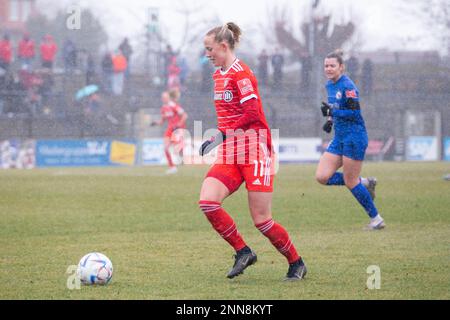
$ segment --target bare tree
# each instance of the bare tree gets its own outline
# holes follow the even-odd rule
[[[341,47],[353,36],[355,30],[355,26],[352,21],[345,24],[330,24],[331,16],[329,15],[321,17],[316,16],[312,21],[302,23],[300,28],[303,39],[295,37],[293,32],[288,29],[286,18],[281,15],[275,19],[275,32],[278,43],[282,46],[287,49],[295,56],[300,58],[313,51],[316,56],[323,57],[329,52]],[[313,31],[314,41],[310,41],[310,38]]]
[[[433,37],[437,38],[440,44],[440,52],[446,54],[450,54],[450,0],[416,0],[412,1],[404,0],[398,4],[398,8],[404,12],[408,13],[413,19],[418,19],[424,22]]]

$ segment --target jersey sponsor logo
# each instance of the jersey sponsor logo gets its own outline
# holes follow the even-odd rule
[[[214,98],[214,100],[222,100],[222,93],[215,93]]]
[[[223,93],[223,99],[225,102],[229,102],[233,99],[233,95],[231,91],[227,90]]]
[[[251,79],[245,78],[247,79],[243,79],[237,82],[238,87],[241,93],[241,95],[246,95],[246,94],[254,91],[252,84],[250,80]]]
[[[342,98],[342,94],[341,91],[337,91],[336,94],[336,99],[341,99]]]
[[[345,94],[347,98],[357,98],[357,94],[355,89],[351,90],[349,90],[345,91]]]

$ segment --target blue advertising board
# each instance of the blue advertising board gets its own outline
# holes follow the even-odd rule
[[[36,143],[36,163],[38,167],[57,166],[106,166],[111,165],[109,160],[110,148],[110,142],[107,140],[38,140]]]
[[[164,153],[164,144],[163,139],[146,139],[142,140],[141,159],[141,165],[162,165],[167,163]]]
[[[137,153],[137,143],[133,141],[99,140],[93,139],[91,140],[38,140],[36,143],[36,164],[38,167],[69,166],[104,166],[127,165],[132,165],[136,163]]]
[[[407,142],[406,159],[412,161],[435,161],[439,160],[438,151],[438,141],[436,137],[432,136],[410,136]]]
[[[444,140],[443,153],[443,157],[445,161],[450,161],[450,137],[445,137]]]

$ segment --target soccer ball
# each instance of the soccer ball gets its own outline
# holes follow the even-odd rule
[[[113,267],[112,263],[108,257],[101,253],[95,252],[91,252],[82,257],[78,265],[77,274],[82,284],[89,285],[96,284],[101,285],[105,285],[109,283],[112,277],[113,273]]]

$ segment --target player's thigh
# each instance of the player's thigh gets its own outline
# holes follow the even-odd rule
[[[200,200],[204,200],[222,202],[224,199],[237,190],[242,183],[243,179],[239,170],[236,165],[214,164],[210,169],[207,174],[203,182],[200,193]]]
[[[202,184],[200,195],[200,200],[209,201],[222,202],[230,193],[227,187],[219,180],[215,178],[210,177],[206,177]]]
[[[318,165],[316,171],[316,179],[321,183],[325,184],[331,177],[342,165],[342,156],[326,151],[321,157]]]

